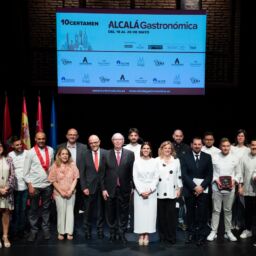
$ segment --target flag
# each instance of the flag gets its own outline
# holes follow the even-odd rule
[[[11,124],[10,113],[9,109],[8,98],[6,94],[5,101],[4,113],[3,128],[3,143],[9,148],[11,145],[11,141],[12,131]]]
[[[37,112],[36,127],[36,133],[39,132],[43,131],[43,122],[42,113],[41,100],[39,95],[38,98],[38,107]]]
[[[56,115],[55,104],[54,97],[52,97],[51,115],[50,131],[49,144],[53,149],[56,149],[57,145],[57,134],[56,119]]]
[[[26,101],[25,97],[23,97],[22,111],[21,124],[21,136],[20,134],[22,144],[23,144],[24,149],[30,149],[31,147],[30,134],[29,129],[28,116],[27,112]]]

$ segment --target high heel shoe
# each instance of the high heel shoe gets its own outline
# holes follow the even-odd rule
[[[62,234],[58,234],[58,240],[64,240],[64,236]]]
[[[145,237],[143,241],[143,245],[146,246],[148,246],[149,242],[149,238],[147,237]]]
[[[139,246],[143,246],[144,242],[144,241],[143,237],[140,237],[138,241],[139,245]]]
[[[73,235],[69,234],[67,236],[68,241],[69,240],[73,240]]]
[[[7,235],[3,235],[2,239],[3,241],[4,247],[8,248],[11,247],[11,244],[9,240],[8,241],[8,236]]]

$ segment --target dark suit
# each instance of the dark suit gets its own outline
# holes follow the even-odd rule
[[[203,179],[201,185],[204,189],[208,188],[211,184],[213,175],[213,169],[212,160],[210,155],[201,151],[200,153],[199,166],[196,166],[195,158],[192,151],[184,155],[181,159],[181,167],[183,186],[183,192],[187,209],[187,217],[188,233],[191,235],[197,235],[196,239],[204,239],[207,234],[208,207],[208,193],[202,193],[198,196],[194,195],[196,185],[193,179],[196,178]]]
[[[118,166],[114,149],[107,151],[106,160],[106,167],[105,172],[102,178],[102,190],[108,190],[109,197],[106,202],[106,217],[108,225],[110,229],[110,233],[114,233],[118,230],[120,234],[124,234],[126,230],[127,226],[129,209],[129,203],[132,186],[132,182],[133,178],[132,174],[133,170],[134,154],[132,151],[126,149],[122,149],[121,159],[119,166]]]
[[[86,188],[90,191],[88,196],[84,195],[85,201],[85,206],[84,221],[85,231],[90,234],[91,232],[93,213],[94,206],[96,206],[97,212],[97,227],[98,233],[102,233],[104,224],[104,202],[101,190],[101,175],[103,175],[105,171],[105,157],[107,151],[103,149],[98,149],[100,150],[99,159],[99,166],[97,171],[94,164],[93,156],[93,152],[91,150],[87,150],[85,154],[85,166],[84,170],[80,172],[80,177],[81,189],[83,192]]]
[[[81,170],[84,170],[85,166],[85,153],[87,149],[87,145],[83,144],[79,142],[76,142],[76,164],[81,176]],[[82,191],[81,191],[79,179],[78,180],[76,187],[76,198],[74,210],[77,214],[79,210],[84,208],[83,205],[83,198]],[[66,142],[59,145],[58,144],[57,151],[59,147],[67,147],[67,142]]]

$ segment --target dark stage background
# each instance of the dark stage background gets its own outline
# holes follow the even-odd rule
[[[251,1],[236,0],[202,1],[202,8],[208,11],[206,86],[206,96],[149,96],[85,95],[58,95],[56,85],[55,13],[56,7],[82,7],[127,8],[131,7],[140,8],[177,8],[177,1],[128,1],[35,1],[15,0],[2,3],[3,9],[10,14],[8,19],[4,18],[2,24],[5,28],[3,33],[5,45],[2,59],[3,69],[0,93],[0,120],[3,120],[4,92],[7,91],[14,135],[20,133],[22,99],[23,94],[26,96],[31,138],[34,136],[37,105],[37,95],[40,90],[45,130],[48,134],[50,119],[51,95],[55,96],[57,112],[58,142],[64,141],[66,130],[71,127],[77,128],[80,134],[80,141],[87,142],[87,137],[93,133],[98,134],[102,140],[102,146],[106,148],[112,147],[110,139],[113,133],[120,132],[127,136],[129,127],[137,127],[140,131],[141,137],[152,142],[156,153],[158,147],[163,140],[170,139],[174,129],[179,128],[184,129],[186,143],[190,142],[191,137],[195,135],[202,135],[204,131],[209,130],[214,132],[218,141],[222,136],[226,136],[233,140],[238,129],[243,128],[247,130],[249,137],[256,136],[255,112],[254,73],[253,59],[255,42],[251,39],[254,29],[253,10],[250,6]]]

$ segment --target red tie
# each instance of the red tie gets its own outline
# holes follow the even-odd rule
[[[120,164],[120,151],[117,151],[116,154],[117,154],[116,157],[117,163],[119,167]]]
[[[94,165],[97,172],[99,167],[98,153],[96,150],[94,153]]]
[[[117,151],[116,154],[117,165],[119,166],[120,164],[120,151]],[[117,179],[117,186],[120,187],[120,181],[118,176]]]

